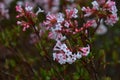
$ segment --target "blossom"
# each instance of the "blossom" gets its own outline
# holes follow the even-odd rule
[[[17,24],[23,27],[23,31],[27,31],[25,30],[30,27],[30,23],[29,22],[21,21],[17,21]]]
[[[21,5],[20,4],[16,5],[16,8],[15,6],[17,13],[18,11],[18,16],[17,14],[16,18],[21,18],[19,17],[25,18],[25,20],[19,21],[17,21],[17,24],[23,27],[23,31],[27,31],[25,30],[31,26],[36,26],[34,24],[36,23],[37,19],[38,12],[39,13],[44,11],[39,8],[37,12],[35,12],[37,13],[33,12],[33,6],[27,3],[26,3],[24,7]]]
[[[46,17],[46,21],[44,21],[45,26],[47,26],[47,29],[51,29],[51,27],[54,27],[54,31],[56,27],[56,29],[59,29],[61,28],[61,24],[64,20],[64,16],[63,18],[64,15],[61,13],[55,14],[57,15],[48,13]]]
[[[33,6],[27,3],[25,5],[25,10],[29,12],[31,12],[33,10]]]
[[[16,11],[21,13],[22,11],[23,13],[23,9],[22,6],[18,5],[14,8],[16,8]]]
[[[92,15],[93,14],[93,10],[91,9],[89,8],[91,7],[82,7],[81,11],[82,10],[84,13],[85,11],[84,17],[88,17]]]
[[[99,9],[99,5],[97,1],[94,1],[92,2],[93,8],[94,9],[98,10]]]
[[[96,24],[96,20],[88,20],[84,25],[85,28],[88,28],[93,26],[93,28]]]
[[[113,26],[113,24],[115,24],[119,19],[117,16],[117,14],[110,14],[112,15],[108,15],[106,20],[105,21],[106,24],[109,25]]]
[[[80,52],[77,52],[76,57],[78,59],[80,59],[82,56]]]
[[[58,23],[62,23],[64,20],[64,14],[60,13],[58,13],[57,16],[57,21]]]
[[[66,17],[69,18],[77,18],[78,16],[77,15],[78,11],[75,7],[74,9],[68,9],[64,10],[66,11]]]
[[[59,62],[61,64],[65,64],[66,62],[66,55],[65,54],[61,52],[62,53],[53,53],[53,60],[55,60]]]
[[[108,0],[104,6],[105,9],[111,11],[109,12],[116,13],[117,12],[116,3],[114,1]]]
[[[53,26],[57,21],[57,17],[53,14],[49,14],[51,13],[47,14],[46,19],[46,21],[44,21],[44,24],[50,28],[51,26],[52,28],[52,24]]]
[[[67,46],[66,44],[61,42],[62,41],[57,41],[57,42],[53,49],[55,52],[54,54],[53,52],[53,60],[55,60],[59,62],[60,64],[64,64],[67,63],[71,64],[77,60],[78,59],[82,58],[82,56],[87,56],[90,52],[90,46],[89,45],[86,47],[82,47],[78,50],[80,51],[75,52],[77,53],[71,51]]]
[[[70,24],[68,21],[65,21],[65,22],[64,26],[68,28],[69,28]]]
[[[90,46],[89,45],[86,47],[79,48],[80,52],[81,50],[81,55],[83,56],[87,56],[90,52]]]
[[[54,32],[49,32],[48,37],[51,39],[58,41],[62,41],[66,39],[66,36],[63,36],[61,33],[53,31]]]

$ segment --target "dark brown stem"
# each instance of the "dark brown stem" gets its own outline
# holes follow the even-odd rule
[[[94,59],[92,59],[91,62],[92,65],[91,66],[93,70],[95,78],[95,80],[98,80],[99,79],[98,74],[96,68],[94,61]]]
[[[12,74],[4,71],[0,71],[2,73],[0,74],[5,74],[7,76],[11,76],[9,77],[15,78],[15,75]]]
[[[90,65],[91,63],[90,67],[93,73],[94,79],[94,80],[98,80],[99,79],[97,71],[94,60],[94,56],[93,56],[90,61]],[[92,35],[90,37],[89,29],[86,30],[88,31],[87,36],[84,35],[82,36],[86,38],[84,39],[82,37],[83,42],[86,42],[84,40],[89,40],[89,38],[92,38],[95,34],[96,31],[99,27],[101,19],[97,21],[97,26],[94,31]],[[90,43],[86,43],[90,45],[91,48],[92,46],[92,44]],[[90,70],[88,68],[86,67],[87,70]],[[85,63],[87,63],[86,60]],[[89,72],[91,71],[87,71]]]
[[[46,55],[45,54],[45,58],[49,61],[51,65],[54,69],[61,79],[61,80],[65,80],[64,79],[61,75],[57,70],[53,64],[51,60],[47,55],[47,51],[42,44],[41,40],[40,43],[42,49]],[[39,32],[35,27],[34,25],[33,28],[35,32],[39,39],[40,41],[41,39],[39,33]]]
[[[97,22],[97,26],[94,30],[92,36],[93,37],[94,36],[97,29],[99,28],[101,19],[100,18]]]

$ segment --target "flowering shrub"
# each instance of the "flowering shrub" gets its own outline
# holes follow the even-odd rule
[[[91,43],[86,40],[90,40],[90,38],[92,38],[90,34],[89,28],[95,28],[95,31],[98,31],[99,27],[101,27],[101,25],[105,25],[103,23],[104,21],[107,25],[111,25],[113,26],[118,20],[117,14],[117,10],[116,5],[114,1],[109,0],[101,3],[94,1],[92,3],[92,8],[88,7],[82,7],[81,11],[74,7],[75,8],[67,8],[63,11],[65,12],[51,13],[53,12],[46,13],[46,20],[41,23],[41,24],[45,25],[41,27],[45,27],[46,31],[49,31],[48,38],[52,39],[56,41],[56,43],[53,49],[53,60],[55,60],[61,64],[69,63],[70,64],[74,62],[78,59],[79,59],[83,56],[87,56],[90,52],[91,45],[90,47],[90,45]],[[37,16],[39,13],[44,11],[39,8],[39,9],[36,13],[32,12],[33,8],[31,5],[25,4],[25,9],[21,8],[23,7],[19,5],[16,6],[16,11],[20,13],[20,14],[16,16],[17,18],[21,17],[25,17],[26,18],[28,22],[22,21],[17,21],[17,24],[23,26],[23,31],[24,31],[31,26],[34,27],[35,27],[37,18]],[[72,38],[77,40],[76,41],[77,44],[70,44],[73,43],[69,40],[73,37],[71,36],[78,36]],[[84,21],[82,24],[82,26],[79,25],[79,19],[84,19]],[[39,38],[39,33],[40,32],[36,33],[38,36]],[[79,11],[83,12],[80,15]],[[80,41],[82,41],[82,43],[77,43]],[[91,20],[88,20],[91,18],[88,17],[92,17]],[[89,18],[89,19],[85,20],[85,18]],[[36,30],[38,29],[33,28]],[[104,30],[103,32],[105,32]],[[81,16],[82,15],[84,16]],[[84,37],[86,38],[83,38]]]
[[[110,56],[111,50],[113,53],[112,55],[115,62],[119,63],[118,59],[117,48],[116,46],[120,44],[119,42],[120,38],[115,38],[115,36],[119,36],[119,29],[116,27],[109,27],[112,26],[120,25],[116,24],[119,20],[119,10],[116,8],[118,7],[116,3],[118,1],[110,0],[83,0],[85,1],[79,0],[26,0],[22,1],[12,0],[2,0],[0,3],[0,33],[0,60],[3,60],[3,64],[5,61],[5,66],[0,68],[3,68],[3,70],[11,70],[8,72],[13,73],[13,75],[0,71],[0,77],[5,77],[1,73],[10,76],[12,80],[20,80],[25,79],[27,80],[31,78],[31,80],[60,80],[100,80],[107,80],[109,79],[103,71],[107,70],[107,65],[114,64],[106,61],[106,58]],[[2,57],[8,55],[12,55],[13,52],[15,56],[15,62],[13,58],[11,60],[1,59],[1,53],[4,53],[4,47],[5,49],[5,53]],[[112,30],[116,30],[116,33],[112,33]],[[110,39],[114,39],[114,42],[111,42]],[[103,34],[105,36],[99,36]],[[114,47],[113,44],[117,44]],[[107,39],[105,38],[108,34]],[[8,27],[11,25],[13,27]],[[23,75],[21,74],[26,73]],[[17,28],[16,26],[17,23]],[[22,26],[22,31],[21,29]],[[118,51],[119,53],[119,48]]]

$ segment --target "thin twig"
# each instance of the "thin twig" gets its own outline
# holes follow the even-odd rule
[[[60,73],[59,73],[57,69],[56,71],[56,69],[52,62],[50,58],[46,55],[45,57],[51,64],[51,65],[55,70],[61,79],[64,80],[64,79]],[[34,25],[33,28],[35,32],[39,39],[39,40],[41,39],[39,33],[39,32],[35,27]],[[40,45],[45,54],[47,53],[47,52],[41,42],[42,41],[40,41]]]

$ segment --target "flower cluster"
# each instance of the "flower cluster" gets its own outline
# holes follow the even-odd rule
[[[23,9],[21,5],[17,5],[16,8],[16,10],[19,14],[15,17],[18,18],[24,17],[24,18],[28,20],[26,21],[17,21],[17,24],[23,27],[23,31],[24,31],[31,26],[35,26],[34,25],[36,22],[37,17],[38,13],[42,12],[44,11],[39,8],[37,12],[35,14],[33,11],[33,6],[27,3],[26,4],[24,8]]]
[[[92,8],[88,7],[83,7],[82,10],[85,14],[84,13],[84,17],[88,17],[93,16],[99,17],[99,19],[103,19],[107,25],[109,25],[113,26],[113,24],[115,24],[118,20],[117,14],[117,10],[116,5],[114,1],[109,0],[105,2],[106,1],[104,0],[104,2],[101,3],[103,4],[99,4],[99,2],[95,1],[92,2],[93,7]]]
[[[75,53],[74,53],[69,49],[65,43],[61,43],[60,41],[57,41],[56,46],[55,44],[53,51],[54,49],[55,53],[53,53],[53,59],[57,61],[61,64],[63,64],[67,63],[71,64],[76,61],[76,60],[81,58],[83,56],[87,56],[88,55],[90,51],[90,47],[89,46],[85,47],[79,48],[79,51]]]
[[[64,8],[64,10],[60,12],[55,11],[51,12],[53,11],[48,12],[45,10],[46,15],[46,19],[43,21],[41,29],[43,26],[44,28],[44,29],[48,31],[48,38],[52,39],[56,41],[56,43],[53,49],[53,59],[61,64],[63,64],[67,63],[71,64],[77,60],[78,59],[82,58],[83,56],[87,56],[90,52],[90,46],[89,39],[91,38],[91,34],[89,30],[89,28],[95,28],[96,33],[101,34],[105,33],[107,30],[106,26],[103,24],[105,23],[108,25],[112,25],[112,26],[118,21],[116,4],[115,3],[114,1],[108,0],[109,1],[104,0],[100,1],[98,0],[92,2],[92,8],[88,7],[83,7],[81,10],[81,12],[74,6],[68,8]],[[28,20],[26,21],[19,21],[16,23],[22,26],[23,26],[23,31],[24,31],[32,25],[35,26],[36,22],[36,19],[39,12],[43,12],[44,11],[39,8],[39,9],[35,14],[33,11],[33,7],[27,4],[26,4],[24,8],[22,6],[18,5],[16,7],[16,11],[20,13],[16,16],[17,18],[24,17]],[[52,3],[52,5],[53,5],[58,2],[59,2],[59,0],[55,0],[51,2],[51,0],[47,0],[43,1],[39,1],[42,2],[39,4],[45,4]],[[74,2],[74,0],[65,0],[69,2]],[[42,7],[47,6],[46,8],[47,9],[49,8],[47,4]],[[56,6],[59,6],[59,4],[56,4]],[[80,24],[80,19],[82,20],[81,22]]]
[[[78,14],[78,10],[75,8],[72,9],[66,9],[65,11],[65,15],[61,13],[56,14],[52,14],[48,13],[46,17],[46,21],[44,21],[44,23],[47,28],[50,32],[49,31],[49,36],[47,36],[51,39],[52,39],[56,40],[56,44],[53,49],[54,52],[53,55],[54,60],[58,61],[61,64],[69,63],[70,64],[74,62],[78,59],[79,59],[83,56],[87,56],[90,52],[90,46],[84,47],[82,47],[78,46],[76,50],[71,48],[70,50],[67,46],[69,44],[66,44],[66,40],[68,40],[68,38],[66,36],[70,35],[68,34],[74,35],[81,32],[81,31],[85,30],[90,27],[94,24],[95,20],[90,20],[83,24],[83,27],[79,28],[78,25],[78,20],[77,22]]]

